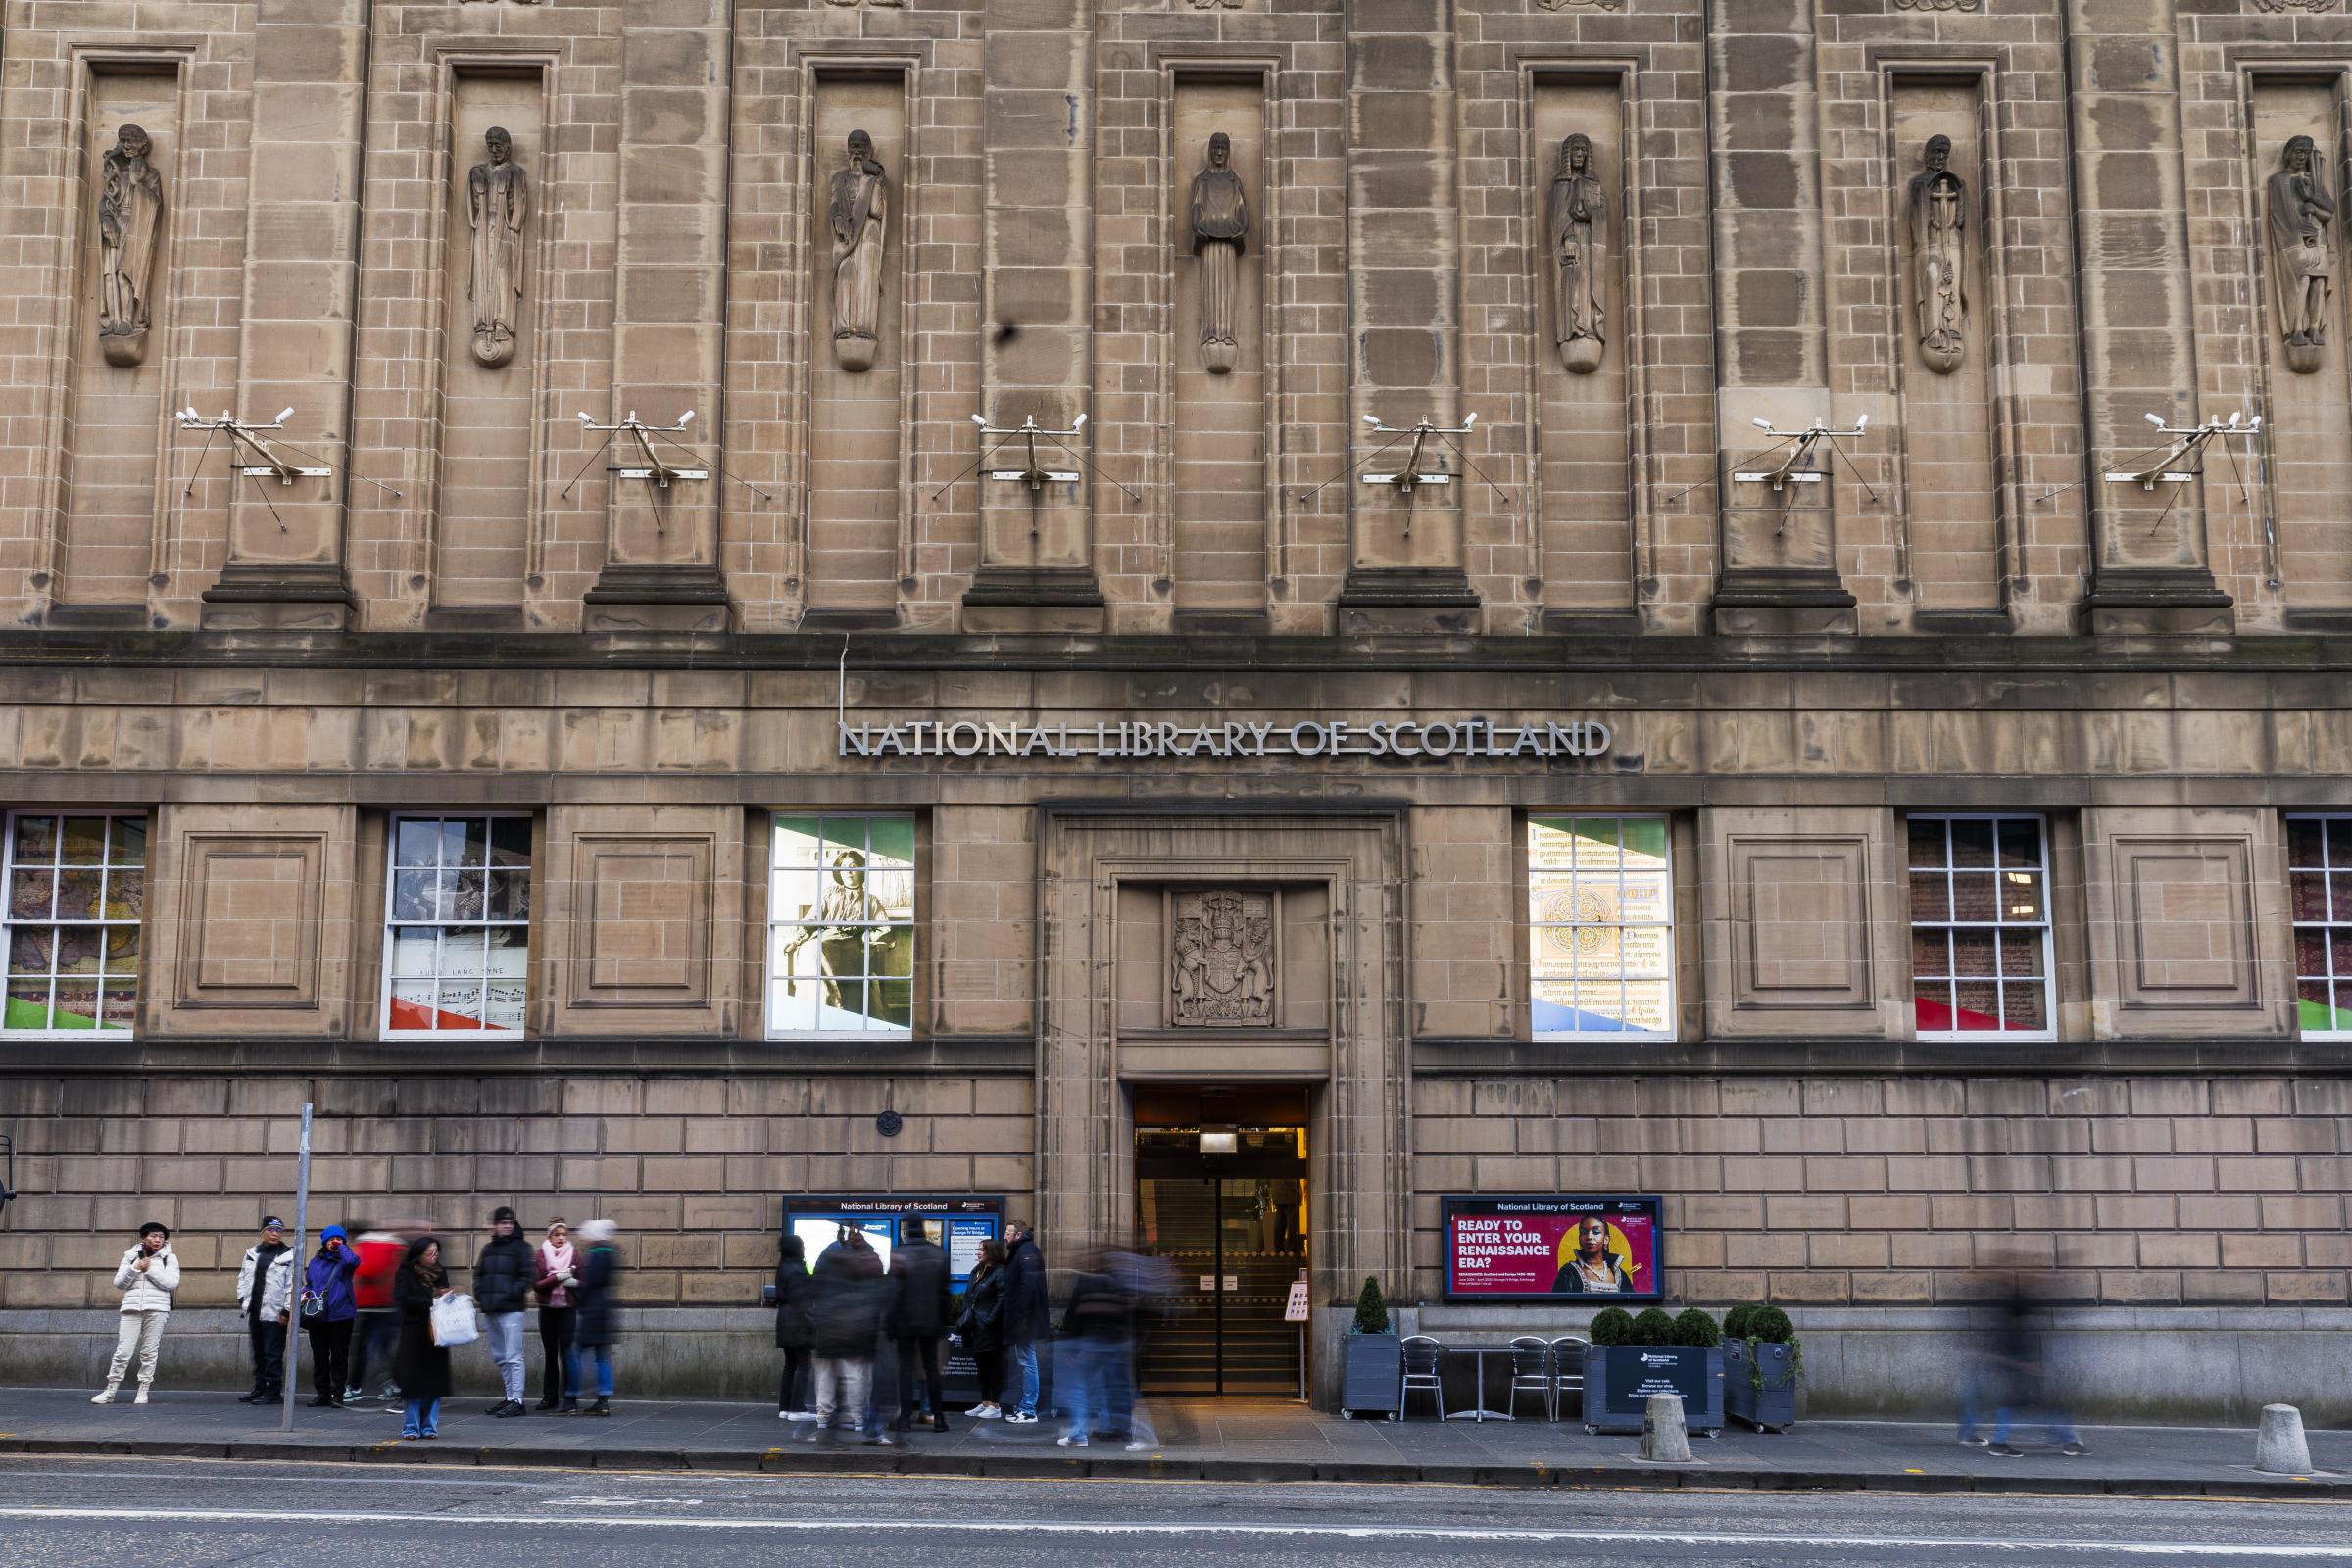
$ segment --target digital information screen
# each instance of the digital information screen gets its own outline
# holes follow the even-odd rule
[[[844,1226],[861,1229],[887,1268],[890,1256],[909,1221],[923,1221],[948,1253],[954,1289],[960,1294],[977,1264],[982,1243],[1003,1233],[1004,1201],[1002,1196],[963,1196],[805,1195],[784,1198],[784,1224],[787,1232],[802,1239],[806,1263],[811,1270],[825,1248],[837,1241]]]
[[[1556,1196],[1447,1196],[1443,1201],[1446,1298],[1453,1300],[1584,1300],[1595,1306],[1616,1302],[1649,1302],[1663,1299],[1661,1200],[1656,1197]]]

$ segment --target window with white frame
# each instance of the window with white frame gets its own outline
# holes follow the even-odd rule
[[[1661,817],[1598,815],[1541,815],[1528,818],[1532,1031],[1537,1039],[1574,1039],[1596,1036],[1671,1039],[1675,1033],[1672,922],[1673,892],[1667,821]]]
[[[529,932],[532,822],[528,816],[486,814],[398,815],[391,821],[382,1027],[387,1039],[463,1032],[521,1033],[525,1026]]]
[[[12,812],[7,823],[6,1000],[2,1032],[18,1036],[73,1035],[94,1031],[126,1033],[134,1027],[140,985],[148,828],[144,813]]]
[[[1976,1038],[1989,1036],[2050,1038],[2053,1030],[2046,836],[2043,820],[2036,816],[1943,815],[1908,819],[1910,910],[1916,1033],[1922,1037]]]
[[[768,947],[767,1033],[771,1037],[825,1035],[903,1037],[911,1035],[915,913],[915,819],[906,814],[785,814],[773,818]]]
[[[2288,817],[2287,822],[2290,898],[2295,944],[2299,1025],[2303,1038],[2352,1040],[2352,815]]]

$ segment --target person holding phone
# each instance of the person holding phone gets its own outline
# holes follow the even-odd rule
[[[181,1279],[180,1263],[170,1246],[170,1230],[160,1222],[151,1221],[141,1227],[138,1242],[125,1253],[113,1276],[114,1289],[122,1293],[118,1345],[103,1388],[90,1402],[101,1405],[112,1403],[135,1352],[138,1361],[139,1377],[133,1403],[141,1406],[150,1402],[150,1392],[156,1373],[161,1335]]]
[[[307,1263],[299,1311],[312,1350],[314,1395],[309,1407],[319,1408],[343,1405],[357,1306],[354,1280],[360,1261],[343,1225],[328,1225],[321,1234],[318,1252]]]
[[[430,1313],[435,1300],[450,1294],[449,1276],[441,1261],[440,1244],[435,1237],[421,1236],[412,1242],[393,1282],[394,1304],[400,1324],[394,1370],[405,1404],[403,1440],[436,1439],[439,1407],[452,1389],[450,1351],[435,1342]]]

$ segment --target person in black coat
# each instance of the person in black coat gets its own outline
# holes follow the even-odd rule
[[[807,1440],[824,1440],[837,1410],[846,1410],[851,1431],[863,1431],[871,1387],[876,1341],[881,1328],[888,1287],[883,1264],[860,1229],[844,1225],[839,1239],[821,1253],[812,1276],[813,1289],[809,1312],[815,1376],[815,1423]],[[865,1433],[866,1443],[888,1445],[890,1440],[878,1430]]]
[[[435,1342],[430,1313],[435,1300],[450,1294],[449,1276],[441,1263],[439,1242],[426,1235],[413,1240],[393,1280],[393,1301],[399,1324],[394,1373],[405,1401],[403,1440],[436,1439],[439,1405],[452,1390],[449,1350]]]
[[[567,1413],[609,1418],[613,1385],[612,1350],[617,1341],[619,1325],[618,1280],[620,1267],[614,1242],[618,1227],[612,1220],[599,1218],[583,1222],[578,1233],[587,1250],[575,1290],[576,1309],[575,1356],[582,1351],[592,1353],[598,1381],[598,1398],[585,1411],[566,1408]],[[575,1392],[582,1386],[576,1373],[570,1381]]]
[[[785,1352],[785,1364],[779,1390],[779,1418],[796,1422],[815,1419],[808,1407],[813,1337],[810,1308],[816,1287],[807,1265],[804,1242],[799,1236],[787,1234],[781,1240],[781,1257],[775,1273],[776,1346]]]
[[[975,1362],[981,1402],[968,1413],[979,1420],[1002,1418],[1001,1397],[1004,1380],[1004,1297],[1007,1251],[1003,1242],[993,1238],[982,1244],[979,1262],[967,1284],[955,1332]]]
[[[910,1428],[916,1411],[916,1377],[919,1369],[929,1401],[930,1425],[938,1433],[951,1430],[943,1409],[944,1338],[953,1312],[950,1261],[943,1250],[932,1242],[925,1221],[909,1220],[888,1265],[891,1288],[890,1327],[897,1348],[899,1414],[892,1430],[904,1432]]]
[[[1020,1373],[1019,1403],[1006,1417],[1008,1424],[1035,1424],[1039,1393],[1038,1343],[1052,1340],[1047,1275],[1041,1250],[1026,1223],[1015,1221],[1006,1227],[1009,1253],[1004,1290],[1004,1335],[1013,1365]]]

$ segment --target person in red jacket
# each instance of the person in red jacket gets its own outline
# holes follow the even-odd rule
[[[419,1223],[396,1224],[377,1231],[356,1222],[349,1228],[360,1233],[355,1246],[360,1263],[353,1283],[358,1314],[354,1331],[349,1387],[343,1392],[346,1404],[367,1397],[369,1369],[377,1369],[384,1383],[376,1396],[389,1402],[397,1398],[393,1354],[400,1327],[393,1298],[394,1277],[404,1258],[411,1239],[426,1232]]]

